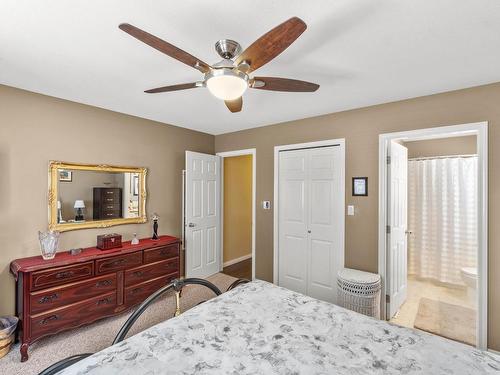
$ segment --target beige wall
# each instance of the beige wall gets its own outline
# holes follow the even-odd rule
[[[224,165],[224,196],[223,251],[223,263],[251,254],[252,246],[252,155],[242,155],[244,156],[227,157],[223,159]]]
[[[408,150],[408,158],[440,156],[476,154],[477,151],[476,136],[472,136],[455,137],[449,138],[435,139],[407,142],[403,142],[403,144]]]
[[[180,236],[181,230],[181,174],[184,167],[184,151],[189,150],[210,153],[214,153],[214,136],[147,120],[20,90],[0,85],[0,195],[2,199],[0,214],[0,315],[14,313],[14,281],[9,272],[9,264],[13,259],[40,254],[37,231],[47,229],[47,197],[48,161],[52,160],[147,167],[148,213],[157,212],[160,216],[160,233]],[[151,236],[151,224],[142,224],[118,226],[105,229],[94,229],[66,232],[61,235],[60,249],[95,245],[97,233],[120,232],[125,240],[129,240],[136,231],[139,237]]]
[[[0,85],[0,195],[3,199],[0,211],[0,314],[14,313],[14,283],[8,271],[9,262],[16,258],[39,254],[37,231],[47,228],[47,163],[52,160],[144,166],[148,167],[148,213],[155,211],[161,216],[160,233],[180,235],[181,186],[180,173],[184,166],[184,150],[214,153],[214,138],[209,135],[11,88]],[[260,201],[273,199],[273,147],[277,145],[346,137],[346,203],[357,206],[356,216],[346,217],[346,266],[377,272],[378,156],[378,137],[381,133],[489,120],[489,317],[489,348],[500,350],[500,301],[500,271],[500,232],[496,228],[500,213],[500,197],[497,193],[500,182],[500,83],[491,85],[370,107],[217,136],[215,140],[215,150],[219,152],[256,147],[257,154],[256,277],[272,281],[273,210],[261,210]],[[114,227],[103,230],[80,230],[62,234],[60,249],[94,245],[97,234],[118,231],[128,240],[135,231],[141,237],[150,236],[150,223]],[[351,176],[369,176],[369,197],[351,197]]]
[[[500,296],[500,264],[500,231],[496,229],[500,218],[500,199],[498,187],[500,183],[500,83],[490,85],[348,111],[216,136],[215,145],[217,152],[251,148],[256,148],[257,172],[256,261],[256,277],[272,281],[273,267],[273,210],[261,210],[260,201],[273,199],[273,147],[278,145],[339,138],[346,138],[346,204],[353,204],[357,208],[355,216],[346,216],[345,254],[346,266],[373,272],[377,271],[378,172],[378,136],[382,133],[482,121],[489,122],[489,268],[489,347],[500,351]],[[369,197],[351,197],[351,180],[352,176],[369,176]]]

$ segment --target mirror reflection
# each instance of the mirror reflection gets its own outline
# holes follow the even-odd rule
[[[57,223],[80,223],[113,219],[140,218],[139,210],[140,180],[139,173],[101,171],[74,169],[57,169]]]

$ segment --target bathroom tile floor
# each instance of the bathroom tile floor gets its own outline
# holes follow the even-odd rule
[[[414,328],[414,322],[419,308],[420,298],[427,298],[474,309],[476,309],[476,302],[474,297],[468,295],[466,289],[453,288],[441,285],[428,281],[419,280],[410,276],[408,279],[408,288],[407,299],[398,312],[390,321],[392,323],[410,328]]]

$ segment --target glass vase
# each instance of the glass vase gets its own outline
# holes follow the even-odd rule
[[[56,231],[52,231],[42,232],[39,231],[39,238],[42,257],[45,260],[49,260],[54,258],[57,251],[60,232]]]

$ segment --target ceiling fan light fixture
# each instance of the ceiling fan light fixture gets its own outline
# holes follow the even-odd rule
[[[222,100],[228,101],[237,99],[242,96],[248,87],[248,76],[244,73],[236,71],[232,69],[215,69],[206,75],[206,86],[212,95]]]

